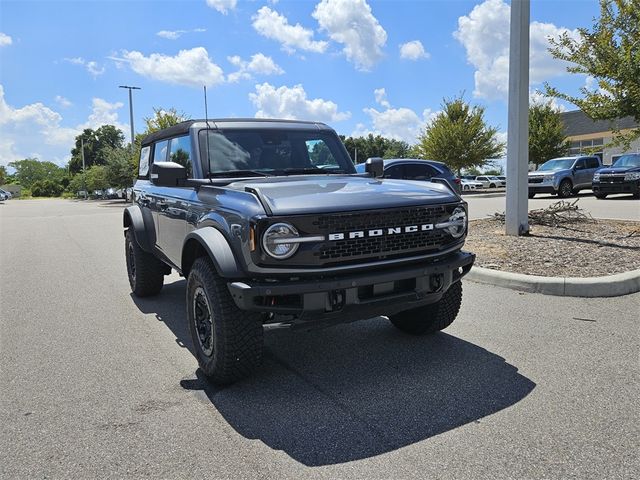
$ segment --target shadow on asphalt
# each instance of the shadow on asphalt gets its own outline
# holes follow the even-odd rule
[[[210,402],[234,429],[245,438],[259,440],[271,448],[283,451],[297,461],[311,467],[348,462],[387,453],[470,423],[481,423],[482,418],[516,404],[535,388],[535,384],[501,357],[478,346],[445,333],[427,337],[414,337],[396,331],[386,319],[377,319],[309,332],[272,331],[266,334],[264,367],[253,377],[223,389],[210,384],[199,369],[195,378],[180,381],[182,388],[194,391],[206,402]],[[177,343],[191,349],[191,343],[184,319],[184,280],[166,286],[161,295],[153,299],[133,299],[144,313],[155,313],[174,333]]]

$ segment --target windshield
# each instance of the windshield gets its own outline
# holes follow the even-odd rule
[[[227,174],[252,176],[275,175],[350,173],[355,173],[354,167],[338,138],[330,132],[278,130],[234,130],[222,131],[202,130],[199,135],[200,146],[205,173],[209,176],[223,177]]]
[[[556,159],[550,160],[546,162],[539,167],[538,171],[553,171],[565,169],[570,169],[575,161],[575,159],[571,158],[565,159]]]
[[[621,167],[640,167],[640,153],[635,155],[625,155],[618,158],[612,166],[620,168]]]

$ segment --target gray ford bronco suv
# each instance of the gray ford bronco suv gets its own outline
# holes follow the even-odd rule
[[[283,120],[215,119],[187,121],[147,136],[142,142],[138,179],[133,190],[133,205],[124,210],[126,264],[131,288],[136,296],[151,296],[161,292],[164,276],[175,270],[186,278],[186,313],[195,355],[203,372],[215,383],[230,383],[251,373],[261,364],[264,330],[271,328],[312,328],[384,315],[399,329],[410,334],[428,334],[447,328],[458,314],[462,296],[461,278],[471,269],[475,255],[462,251],[467,229],[467,204],[444,184],[382,178],[382,159],[368,159],[365,173],[358,173],[335,131],[321,123]]]

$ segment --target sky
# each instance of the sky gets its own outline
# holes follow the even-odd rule
[[[463,95],[468,102],[486,107],[485,118],[506,140],[510,2],[502,0],[252,0],[60,1],[0,0],[0,166],[27,156],[66,165],[76,135],[84,129],[114,123],[130,138],[128,93],[118,85],[140,86],[134,93],[134,124],[136,132],[144,131],[144,118],[153,115],[153,108],[174,108],[191,118],[204,118],[203,85],[207,85],[209,117],[270,117],[323,121],[345,136],[373,133],[414,143],[417,136],[440,109],[443,99]],[[531,0],[530,99],[540,101],[539,91],[545,81],[569,93],[577,93],[580,87],[593,88],[593,79],[566,72],[566,64],[551,57],[547,50],[548,38],[566,34],[577,36],[576,27],[590,27],[598,13],[598,0]],[[558,108],[572,110],[576,107],[559,102]]]

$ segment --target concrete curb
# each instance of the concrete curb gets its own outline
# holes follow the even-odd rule
[[[547,295],[577,297],[611,297],[640,292],[640,270],[635,270],[614,275],[599,277],[578,278],[574,277],[549,277],[529,275],[500,271],[474,266],[465,278],[473,282],[493,285],[533,293],[538,293]]]

